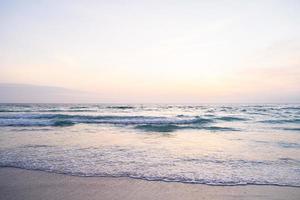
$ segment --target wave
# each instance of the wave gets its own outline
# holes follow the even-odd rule
[[[98,110],[88,109],[48,109],[34,110],[36,109],[28,110],[16,110],[2,109],[1,111],[0,109],[0,113],[40,113],[38,112],[43,113],[50,112],[48,113],[55,112],[53,113],[60,112],[99,112]]]
[[[240,123],[237,125],[242,128],[258,127],[265,126],[257,123],[274,124],[279,124],[290,123],[285,125],[286,128],[278,128],[284,131],[299,131],[299,128],[290,127],[290,125],[300,123],[297,113],[293,109],[297,110],[298,106],[289,105],[259,106],[240,106],[230,105],[226,106],[206,105],[199,106],[195,105],[129,105],[98,104],[82,105],[80,104],[76,105],[60,104],[56,105],[48,104],[33,104],[24,106],[14,105],[2,105],[0,107],[0,126],[58,126],[56,127],[72,126],[78,124],[99,124],[128,125],[139,126],[138,129],[147,131],[152,129],[162,132],[170,132],[182,129],[203,129],[214,131],[232,131],[239,130],[231,127],[223,127],[222,122]],[[286,109],[291,109],[290,114],[286,114]],[[269,125],[266,128],[274,129],[274,126]],[[259,112],[256,110],[263,110],[267,112]],[[151,127],[147,125],[155,125],[158,127]],[[224,112],[219,111],[223,109],[228,110]],[[165,109],[172,109],[165,112]],[[212,114],[207,111],[214,111]],[[205,125],[209,123],[209,127]]]
[[[70,109],[85,109],[90,107],[87,106],[74,106],[70,107]]]
[[[300,118],[295,118],[297,119],[278,119],[266,120],[258,121],[262,123],[278,124],[290,123],[294,123],[299,124],[300,122]]]
[[[148,124],[146,125],[138,125],[134,127],[137,129],[138,129],[149,132],[172,132],[176,130],[182,129],[185,127],[181,127],[177,125],[168,124],[166,125],[152,125]]]
[[[82,169],[77,170],[47,165],[41,166],[45,163],[41,160],[41,164],[34,164],[24,163],[24,161],[20,161],[18,162],[0,162],[0,167],[3,168],[10,167],[19,169],[23,169],[36,171],[40,171],[78,177],[103,177],[120,178],[122,177],[151,181],[174,182],[192,184],[200,184],[216,186],[242,186],[249,185],[284,186],[291,187],[300,188],[300,184],[298,180],[289,182],[284,180],[271,177],[268,179],[264,177],[251,177],[253,176],[245,177],[240,177],[230,176],[228,177],[208,176],[201,178],[201,176],[198,178],[189,176],[189,173],[185,174],[186,173],[177,174],[173,173],[169,174],[167,171],[162,171],[162,173],[150,173],[146,171],[142,172],[135,172],[134,170],[124,171],[120,170],[119,168],[113,172],[111,171],[106,171],[98,170],[87,172],[89,171],[81,171]],[[219,161],[212,161],[213,163],[229,165],[238,165],[236,166],[245,165],[250,166],[255,165],[259,165],[260,167],[264,167],[268,165],[272,165],[272,163],[264,162],[265,161],[250,162],[246,160],[234,161],[230,163],[221,160]],[[300,162],[296,160],[282,158],[278,161],[285,163],[294,165]],[[33,145],[32,147],[28,146],[23,148],[30,148],[34,149],[41,148],[47,148],[52,146],[42,145]],[[182,162],[198,162],[198,159],[185,159],[187,160],[182,160]]]
[[[49,119],[45,120],[37,121],[33,119],[21,120],[0,120],[0,126],[17,127],[44,127],[48,126],[61,127],[65,127],[72,126],[78,124],[101,124],[124,125],[134,125],[134,128],[148,132],[173,132],[178,130],[189,129],[201,130],[220,131],[235,131],[240,130],[234,128],[228,127],[210,126],[206,126],[212,121],[210,120],[199,118],[184,120],[173,119],[157,117],[157,118],[153,117],[131,116],[126,117],[116,116],[102,116],[92,117],[90,116],[82,118],[68,117],[68,118],[64,115],[60,115],[56,118],[52,117],[42,118],[40,119]]]
[[[136,107],[132,106],[108,106],[105,108],[114,109],[133,109]]]
[[[281,147],[286,148],[294,148],[299,149],[300,148],[300,144],[298,143],[294,143],[284,142],[280,142],[277,144]]]
[[[50,122],[39,121],[25,120],[26,121],[22,120],[23,121],[17,120],[19,121],[13,120],[14,121],[10,120],[1,120],[0,123],[0,127],[41,127],[50,126],[53,124]]]
[[[62,127],[75,125],[75,123],[71,121],[67,120],[58,120],[53,122],[53,126],[58,126]]]
[[[214,126],[211,126],[207,127],[202,127],[202,129],[214,131],[240,131],[240,129],[233,128],[229,127],[224,127]]]
[[[230,116],[222,116],[224,117],[219,117],[215,118],[216,120],[227,121],[244,121],[248,120],[248,119],[240,117]]]
[[[284,107],[280,109],[294,110],[300,110],[300,107],[299,106],[296,106],[292,107]]]
[[[300,128],[282,128],[283,130],[294,131],[300,131]]]
[[[228,127],[210,126],[183,126],[170,124],[160,125],[154,125],[148,124],[146,125],[138,125],[134,127],[137,129],[139,129],[148,132],[173,132],[178,130],[189,129],[203,130],[218,131],[237,131],[238,129]]]
[[[58,114],[26,114],[24,115],[14,115],[0,116],[0,126],[70,126],[81,123],[92,124],[103,124],[126,125],[175,125],[199,125],[209,123],[214,121],[211,119],[199,117],[180,118],[176,117],[150,116],[137,116],[105,115],[80,115]]]
[[[33,110],[30,112],[43,112],[41,113],[47,112],[51,113],[52,112],[98,112],[98,110],[86,109],[46,109],[44,110]]]
[[[16,110],[4,109],[0,109],[0,113],[4,112],[2,113],[8,113],[21,112],[34,112],[31,110]]]

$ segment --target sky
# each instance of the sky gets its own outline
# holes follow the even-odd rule
[[[300,0],[293,0],[213,1],[188,0],[184,1],[150,1],[136,0],[84,1],[70,0],[26,1],[0,0],[0,83],[58,87],[93,93],[93,101],[102,102],[149,103],[260,103],[300,103]],[[4,97],[8,94],[0,91],[0,96]],[[79,101],[89,102],[88,98]],[[62,96],[61,101],[65,101]]]

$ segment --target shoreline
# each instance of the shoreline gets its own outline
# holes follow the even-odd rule
[[[0,199],[4,199],[8,200],[13,199],[31,199],[35,200],[42,199],[64,199],[68,200],[85,199],[122,199],[126,200],[145,199],[172,199],[176,200],[183,199],[293,199],[299,199],[300,193],[300,188],[296,186],[259,185],[230,185],[226,186],[176,182],[172,182],[152,180],[151,181],[127,177],[83,177],[33,170],[8,167],[0,167]]]
[[[202,183],[193,182],[189,182],[170,180],[154,180],[143,178],[134,177],[126,176],[100,176],[102,175],[96,176],[83,176],[70,174],[57,172],[53,171],[45,171],[37,169],[29,169],[18,167],[0,167],[0,170],[4,168],[11,169],[24,170],[32,172],[40,172],[44,173],[60,175],[73,177],[86,178],[102,178],[121,179],[130,179],[143,181],[152,182],[172,183],[190,184],[193,185],[200,185],[216,187],[234,187],[239,186],[237,187],[250,186],[265,186],[284,187],[299,188],[300,190],[300,186],[289,185],[269,184],[254,184],[250,183],[244,184],[226,184],[228,185]]]

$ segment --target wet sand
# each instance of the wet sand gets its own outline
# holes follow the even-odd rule
[[[0,199],[3,200],[57,200],[91,200],[95,199],[120,200],[131,200],[170,199],[174,200],[193,199],[270,199],[285,199],[296,200],[300,199],[300,187],[263,186],[252,185],[244,186],[211,186],[199,184],[189,184],[153,181],[149,181],[126,178],[92,177],[77,177],[38,171],[34,171],[11,168],[0,168]]]

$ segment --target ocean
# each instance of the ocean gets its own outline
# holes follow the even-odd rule
[[[0,167],[12,167],[72,175],[76,176],[127,177],[157,181],[165,181],[214,185],[244,185],[248,184],[263,185],[300,186],[300,104],[208,104],[190,105],[180,104],[176,105],[162,104],[47,104],[0,104]]]

